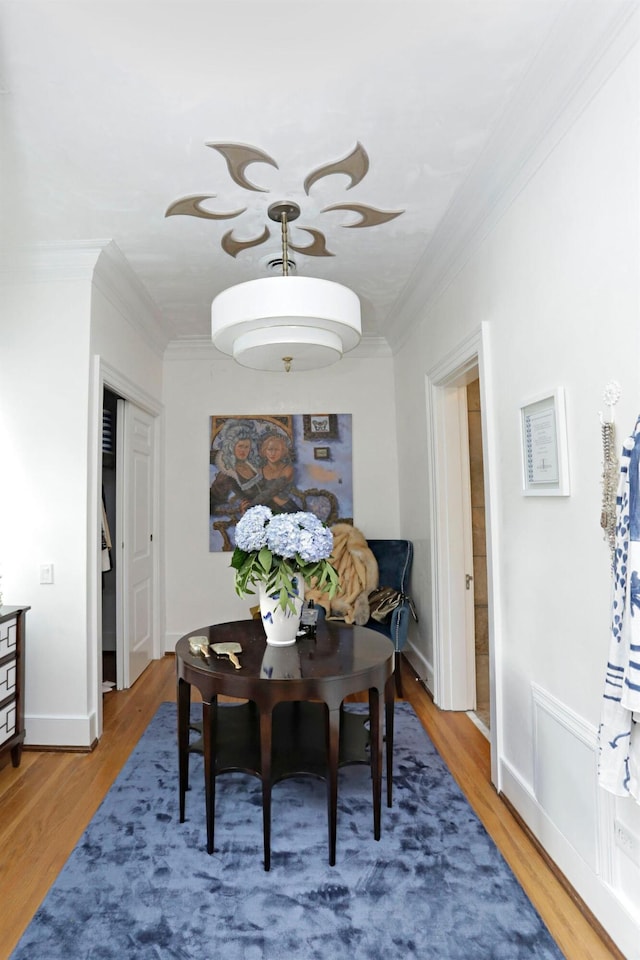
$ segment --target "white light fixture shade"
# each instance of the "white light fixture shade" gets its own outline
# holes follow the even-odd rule
[[[281,276],[253,280],[224,290],[212,302],[212,339],[215,346],[241,364],[254,369],[281,372],[286,369],[301,371],[327,366],[339,360],[343,353],[354,348],[361,339],[360,301],[353,291],[335,282],[306,277]]]

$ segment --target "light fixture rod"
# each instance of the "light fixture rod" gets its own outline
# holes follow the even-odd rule
[[[283,209],[281,216],[282,251],[282,262],[283,276],[288,276],[288,240],[287,217],[286,213]]]

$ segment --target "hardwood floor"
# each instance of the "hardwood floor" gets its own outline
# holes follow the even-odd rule
[[[20,767],[5,766],[0,772],[0,854],[0,960],[6,960],[161,702],[175,700],[175,666],[173,656],[152,663],[131,690],[106,694],[104,702],[104,734],[97,748],[90,754],[24,751]],[[440,712],[404,661],[403,666],[403,691],[474,809],[546,923],[567,960],[624,960],[621,953],[603,938],[583,914],[579,904],[562,885],[489,781],[490,758],[488,742],[466,714]]]

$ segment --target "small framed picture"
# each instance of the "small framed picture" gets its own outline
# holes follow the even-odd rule
[[[333,414],[313,414],[311,415],[303,415],[303,434],[305,440],[320,440],[337,439],[338,435],[338,416]]]
[[[314,447],[314,459],[319,460],[330,460],[330,448],[326,446],[322,446],[320,447]]]
[[[561,387],[550,392],[531,399],[521,406],[520,424],[521,428],[523,495],[528,496],[570,496],[566,418],[564,391]]]

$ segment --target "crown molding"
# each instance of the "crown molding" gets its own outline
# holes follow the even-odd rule
[[[552,33],[534,61],[472,172],[456,196],[390,313],[387,323],[388,338],[394,353],[405,343],[415,323],[441,295],[574,123],[591,100],[638,41],[640,16],[637,0],[571,0],[560,15]]]
[[[83,282],[93,284],[156,353],[162,356],[171,334],[156,306],[114,241],[106,239],[92,239],[70,243],[47,243],[16,247],[0,252],[0,283],[10,284],[21,283]]]
[[[172,334],[156,305],[114,241],[110,241],[103,247],[94,272],[93,281],[96,287],[145,341],[159,356],[163,355]]]
[[[42,282],[91,280],[100,254],[110,241],[97,239],[72,243],[46,243],[18,246],[0,251],[0,281],[6,283],[37,283]]]

